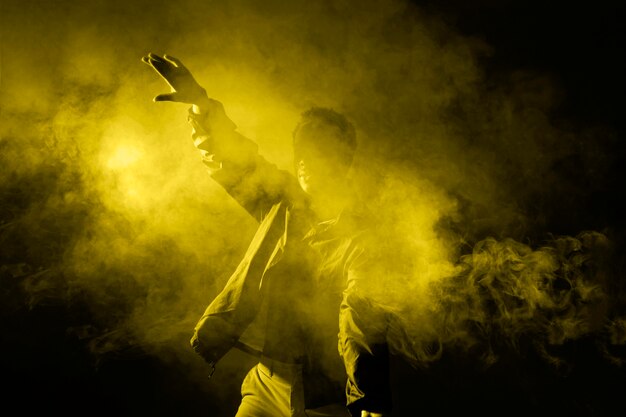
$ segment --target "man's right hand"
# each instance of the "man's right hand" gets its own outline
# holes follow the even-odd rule
[[[163,101],[167,101],[185,103],[194,105],[201,109],[207,109],[210,105],[210,101],[204,89],[197,82],[189,70],[183,65],[181,61],[167,54],[162,57],[150,52],[147,56],[142,57],[142,61],[150,66],[167,82],[171,89],[170,93],[159,94],[153,98],[154,102]]]

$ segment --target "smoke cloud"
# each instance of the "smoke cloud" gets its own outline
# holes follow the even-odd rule
[[[206,381],[206,368],[187,346],[194,324],[236,266],[256,228],[254,220],[208,177],[190,137],[185,104],[152,103],[153,96],[167,91],[165,83],[139,59],[149,52],[170,54],[182,60],[212,97],[222,102],[241,133],[257,142],[262,155],[282,169],[292,170],[291,134],[301,112],[313,106],[330,107],[346,115],[356,126],[360,148],[354,169],[357,190],[379,219],[388,243],[390,287],[376,291],[394,319],[393,348],[417,367],[429,365],[451,351],[482,358],[486,364],[496,363],[501,350],[533,348],[550,366],[561,367],[567,362],[558,347],[585,337],[598,338],[598,352],[613,365],[622,367],[625,339],[624,292],[619,261],[621,238],[609,215],[587,216],[620,161],[617,133],[605,126],[575,127],[552,117],[566,94],[552,75],[521,69],[490,80],[481,64],[495,53],[493,47],[480,39],[462,35],[443,20],[408,1],[178,1],[97,1],[86,3],[66,0],[55,2],[3,2],[0,95],[0,257],[4,324],[27,312],[62,311],[62,330],[89,352],[96,368],[102,358],[139,352],[173,366],[202,389],[202,394],[217,402],[238,393],[240,364],[227,362],[223,370],[224,391]],[[36,342],[27,338],[17,343],[15,350]]]

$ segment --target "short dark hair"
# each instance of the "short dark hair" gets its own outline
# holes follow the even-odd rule
[[[357,146],[356,132],[352,123],[343,115],[330,108],[318,107],[312,107],[301,114],[301,118],[293,132],[293,145],[295,150],[302,145],[302,135],[307,140],[315,141],[314,145],[319,144],[327,145],[345,154],[348,164],[352,162]],[[298,132],[303,134],[298,136]]]

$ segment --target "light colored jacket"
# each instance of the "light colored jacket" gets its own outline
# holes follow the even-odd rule
[[[293,175],[276,167],[260,156],[255,143],[236,132],[236,127],[225,114],[221,103],[214,101],[213,108],[207,115],[197,115],[190,110],[188,119],[193,128],[192,137],[197,148],[203,152],[203,161],[214,179],[259,222],[259,226],[243,258],[223,289],[209,305],[195,327],[191,343],[194,350],[213,366],[234,346],[248,351],[265,349],[262,345],[247,342],[247,335],[255,333],[253,327],[264,303],[277,304],[300,300],[286,300],[274,291],[285,276],[284,264],[292,263],[292,271],[297,267],[284,252],[310,250],[322,256],[317,261],[323,263],[314,279],[318,280],[314,298],[301,301],[311,309],[320,304],[332,315],[331,320],[314,320],[316,325],[326,326],[317,333],[334,338],[335,355],[317,351],[308,356],[332,357],[329,365],[309,360],[307,369],[312,373],[322,368],[329,373],[342,376],[347,382],[344,399],[353,415],[360,415],[360,409],[376,412],[389,411],[391,403],[388,375],[388,354],[385,336],[385,315],[369,299],[360,282],[373,279],[370,266],[373,258],[365,249],[366,233],[353,226],[359,222],[359,215],[347,214],[330,222],[318,223],[309,207],[308,195],[301,189]],[[306,407],[319,406],[327,399],[307,391],[305,386]],[[276,327],[281,323],[271,322]]]

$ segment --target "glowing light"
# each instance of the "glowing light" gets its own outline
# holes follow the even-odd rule
[[[126,168],[136,163],[140,159],[141,155],[141,151],[137,148],[133,146],[129,145],[119,145],[114,151],[107,161],[107,167],[113,170],[117,170]]]

